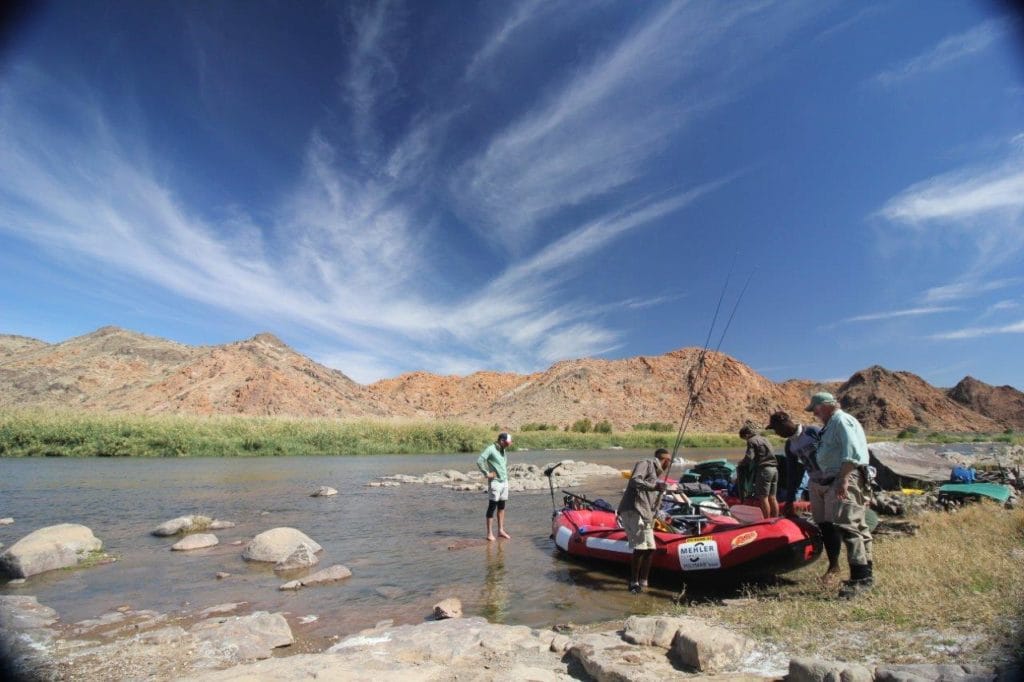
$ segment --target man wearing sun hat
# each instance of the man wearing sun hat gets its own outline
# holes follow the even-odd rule
[[[495,536],[492,531],[492,521],[497,511],[498,536],[505,539],[512,537],[505,531],[505,509],[509,491],[506,450],[511,447],[512,439],[510,434],[503,432],[498,434],[496,441],[487,447],[479,457],[477,461],[477,468],[487,477],[488,498],[489,502],[486,514],[487,541],[495,541]]]
[[[821,392],[813,395],[806,410],[813,413],[824,424],[815,453],[817,463],[821,470],[820,486],[826,486],[822,500],[824,518],[830,519],[839,533],[846,548],[850,574],[839,593],[839,597],[848,598],[873,587],[872,537],[864,517],[871,497],[866,469],[869,462],[867,442],[863,428],[856,418],[842,410],[832,393]]]

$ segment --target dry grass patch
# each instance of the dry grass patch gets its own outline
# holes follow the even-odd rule
[[[849,601],[837,600],[835,589],[822,587],[817,578],[826,568],[823,561],[792,574],[778,585],[746,589],[753,600],[737,607],[710,604],[681,607],[686,613],[732,624],[758,638],[773,641],[793,655],[812,655],[841,660],[898,663],[933,662],[995,662],[1022,655],[1021,637],[1024,632],[1024,510],[1006,511],[993,504],[976,504],[955,513],[927,512],[915,517],[921,531],[914,537],[885,537],[875,541],[875,589]]]

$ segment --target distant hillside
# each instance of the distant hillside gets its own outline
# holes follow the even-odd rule
[[[312,417],[383,416],[387,415],[364,395],[363,388],[340,372],[320,365],[297,353],[270,334],[261,334],[249,340],[220,346],[193,347],[113,327],[104,327],[90,334],[22,353],[0,364],[0,406],[81,408],[118,412],[208,414],[281,415]]]
[[[1024,428],[1024,393],[1008,385],[995,387],[968,376],[947,392],[949,397],[967,408],[993,419],[1002,426],[1017,429]]]
[[[610,421],[616,429],[628,429],[641,422],[665,422],[677,426],[691,392],[705,375],[695,373],[699,348],[684,348],[659,356],[643,356],[616,360],[584,359],[560,361],[546,370],[528,375],[483,371],[462,377],[413,372],[362,387],[344,374],[301,355],[269,333],[221,346],[190,346],[113,327],[55,344],[14,336],[0,336],[0,407],[45,407],[146,414],[255,415],[303,417],[456,420],[516,429],[527,423],[547,423],[563,428],[582,418]],[[802,422],[813,418],[803,410],[811,393],[828,389],[871,431],[896,431],[912,426],[941,431],[997,431],[1007,427],[1024,428],[1024,395],[1009,386],[994,388],[968,377],[948,393],[912,374],[873,367],[857,372],[845,383],[792,380],[776,384],[727,354],[709,353],[706,364],[710,377],[695,407],[689,430],[735,432],[746,419],[763,426],[772,410],[785,409]]]
[[[45,342],[40,340],[24,336],[0,334],[0,364],[11,358],[21,355],[30,351],[45,347],[49,345]]]
[[[878,365],[857,372],[838,389],[838,397],[844,409],[856,415],[868,430],[895,430],[913,426],[942,431],[979,431],[988,432],[1000,430],[999,424],[990,418],[969,409],[951,399],[944,391],[932,386],[919,377],[908,372],[892,372]]]

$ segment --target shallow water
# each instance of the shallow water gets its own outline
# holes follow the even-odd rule
[[[507,513],[511,540],[482,543],[485,494],[452,491],[433,486],[405,484],[396,488],[370,488],[365,483],[387,474],[418,474],[445,469],[474,470],[475,455],[460,454],[419,456],[160,459],[0,459],[0,516],[14,516],[15,525],[0,527],[0,540],[6,547],[36,528],[66,522],[88,525],[118,561],[109,565],[37,575],[20,587],[0,587],[1,594],[31,594],[58,611],[65,623],[92,618],[122,605],[165,612],[191,611],[226,602],[248,601],[252,608],[320,617],[300,634],[311,639],[348,634],[392,618],[397,624],[421,622],[440,598],[459,596],[466,615],[481,615],[493,622],[542,626],[565,622],[588,623],[659,609],[679,586],[670,575],[655,582],[655,592],[637,599],[624,590],[625,566],[592,567],[560,557],[549,538],[552,503],[549,491],[512,494]],[[323,546],[318,569],[341,562],[354,574],[342,583],[287,592],[276,589],[284,580],[267,565],[242,561],[241,547],[229,544],[276,526],[297,527]],[[185,553],[168,551],[177,538],[157,538],[148,533],[164,520],[194,512],[238,523],[237,527],[216,532],[220,546]],[[565,458],[628,468],[649,451],[514,451],[510,461],[545,465]],[[579,490],[617,503],[624,481],[619,477],[588,480]],[[726,450],[682,451],[689,462],[725,457],[736,461],[743,452]],[[308,497],[320,485],[333,486],[340,494],[325,498]],[[214,578],[218,570],[233,574],[222,581]]]

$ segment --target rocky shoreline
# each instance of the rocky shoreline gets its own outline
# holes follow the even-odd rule
[[[247,612],[245,602],[220,605],[192,613],[164,614],[124,606],[96,618],[71,624],[62,624],[57,613],[30,596],[1,596],[2,652],[15,679],[68,680],[118,679],[179,679],[208,682],[259,679],[292,680],[500,680],[643,682],[670,679],[707,680],[875,681],[905,680],[995,680],[1001,682],[1020,679],[1020,668],[954,664],[876,665],[796,657],[721,626],[693,618],[673,616],[633,616],[622,622],[588,627],[556,626],[549,629],[493,624],[480,617],[431,620],[418,624],[395,625],[389,621],[341,639],[324,651],[308,653],[300,636],[304,619],[287,613]]]

